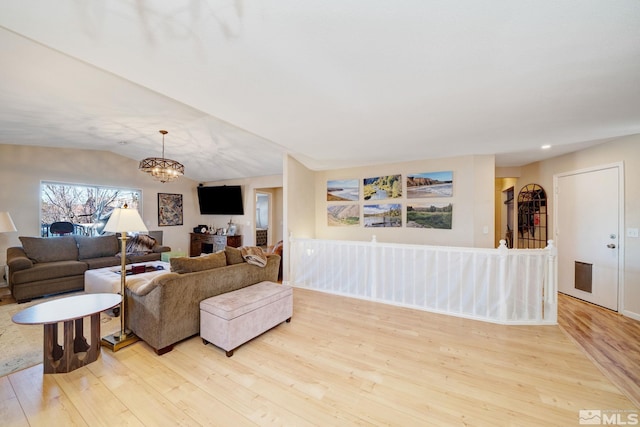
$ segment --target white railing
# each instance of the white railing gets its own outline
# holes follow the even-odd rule
[[[373,242],[303,239],[290,239],[290,282],[293,286],[435,312],[503,324],[555,324],[557,320],[557,251],[551,240],[545,249],[507,249],[503,241],[498,249],[469,248],[377,243],[374,235]]]

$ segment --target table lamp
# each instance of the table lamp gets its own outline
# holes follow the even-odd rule
[[[126,203],[122,208],[118,208],[113,211],[104,229],[105,232],[109,232],[120,233],[121,247],[121,296],[122,300],[120,309],[121,327],[120,331],[102,338],[102,345],[108,347],[114,352],[139,340],[138,337],[125,327],[125,310],[126,298],[125,294],[126,284],[126,241],[128,232],[146,232],[148,231],[140,215],[136,209],[128,209]]]
[[[17,230],[15,226],[9,213],[10,212],[0,212],[0,233],[11,232],[16,232]]]

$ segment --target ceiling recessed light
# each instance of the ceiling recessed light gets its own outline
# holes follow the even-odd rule
[[[542,145],[541,148],[542,149],[544,150],[552,148],[551,147],[551,145]]]

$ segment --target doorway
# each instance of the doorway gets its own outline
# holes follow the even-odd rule
[[[271,225],[272,219],[271,209],[272,211],[271,193],[256,191],[256,199],[255,203],[256,209],[256,217],[255,221],[256,227],[256,237],[255,235],[256,246],[266,248],[269,244],[270,240],[269,231],[274,229]]]
[[[622,283],[623,239],[619,238],[623,229],[624,217],[623,167],[622,163],[609,165],[554,175],[555,199],[555,234],[558,250],[558,288],[560,292],[615,311],[619,311]]]
[[[506,213],[503,208],[503,219],[506,223],[505,239],[507,247],[510,249],[514,247],[514,238],[513,234],[514,226],[514,187],[510,187],[505,191],[503,193],[504,205],[506,208]]]
[[[518,195],[518,248],[543,248],[547,246],[547,196],[545,190],[537,184],[528,184],[521,189]]]

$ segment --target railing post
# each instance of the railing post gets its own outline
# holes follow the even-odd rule
[[[283,242],[283,259],[281,259],[283,271],[283,281],[286,276],[286,283],[292,285],[296,284],[296,257],[298,257],[298,253],[294,253],[294,239],[293,234],[294,233],[290,232],[287,239]],[[284,254],[287,254],[287,258],[284,260]],[[285,269],[287,273],[285,276]]]
[[[554,240],[548,240],[548,244],[545,250],[547,253],[547,263],[545,283],[543,302],[545,308],[545,312],[543,318],[557,323],[557,259],[558,251],[554,244]]]
[[[378,257],[377,240],[376,235],[372,235],[371,243],[371,247],[370,260],[371,258],[370,268],[371,282],[370,280],[371,292],[371,299],[375,301],[377,297],[378,279],[378,269],[380,268],[378,262]]]
[[[502,239],[497,249],[499,254],[498,281],[499,282],[497,288],[499,292],[498,302],[499,304],[498,316],[500,321],[506,321],[507,315],[507,266],[509,249],[506,244],[506,240]]]

